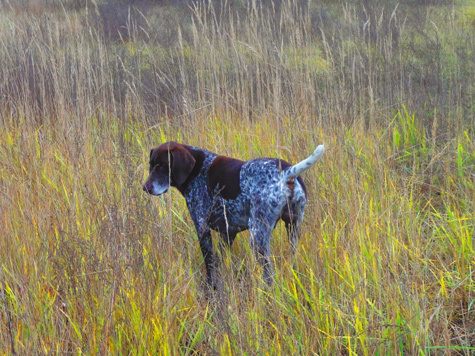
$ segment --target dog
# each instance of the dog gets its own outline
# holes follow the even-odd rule
[[[203,149],[171,141],[162,144],[150,151],[149,174],[142,188],[146,193],[157,196],[166,193],[170,187],[176,187],[186,200],[186,204],[196,229],[207,272],[207,280],[210,285],[215,286],[215,273],[218,261],[213,249],[211,230],[219,232],[223,242],[230,247],[239,232],[250,229],[251,246],[263,271],[263,278],[268,285],[272,284],[274,273],[270,257],[270,240],[272,232],[279,220],[284,220],[293,254],[298,241],[307,198],[307,190],[300,174],[312,167],[320,160],[325,149],[323,145],[318,146],[310,157],[294,165],[280,159],[270,158],[261,158],[245,161],[219,155]]]

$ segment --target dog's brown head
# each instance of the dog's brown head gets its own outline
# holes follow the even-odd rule
[[[195,167],[196,160],[186,146],[170,141],[159,146],[151,150],[150,154],[149,169],[149,175],[142,189],[146,192],[152,195],[160,195],[166,193],[171,185],[180,189],[185,182]]]

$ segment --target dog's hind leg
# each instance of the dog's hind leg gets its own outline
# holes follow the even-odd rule
[[[299,222],[294,222],[286,223],[285,225],[290,243],[291,251],[292,256],[294,256],[300,236],[301,230],[301,221]]]
[[[300,189],[299,191],[294,191],[291,197],[287,199],[287,202],[282,212],[281,217],[285,224],[290,244],[292,256],[293,257],[295,253],[300,236],[301,230],[301,225],[303,221],[306,201],[304,191]]]
[[[257,259],[263,270],[263,280],[269,285],[271,285],[275,276],[270,256],[270,240],[273,229],[278,219],[278,214],[272,214],[273,208],[267,204],[263,205],[259,204],[254,204],[251,208],[251,212],[249,222],[249,228],[251,240],[251,246],[255,254]]]
[[[292,210],[289,214],[284,214],[282,218],[285,224],[290,244],[292,257],[294,256],[301,233],[301,225],[303,221],[304,211],[304,206],[297,208],[294,206]]]

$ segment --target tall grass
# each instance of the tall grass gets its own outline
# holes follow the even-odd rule
[[[0,27],[0,178],[0,352],[6,355],[95,354],[226,355],[230,354],[373,355],[472,355],[475,349],[474,228],[475,193],[473,116],[474,72],[474,5],[454,3],[452,7],[368,2],[343,4],[284,1],[273,4],[210,1],[187,6],[83,2],[81,6],[46,1],[47,6],[2,4]],[[144,195],[140,188],[147,171],[149,148],[171,138],[242,159],[274,155],[296,163],[323,141],[328,148],[324,160],[304,177],[310,194],[300,244],[292,261],[284,227],[278,226],[273,234],[272,251],[277,273],[273,287],[266,287],[249,247],[249,233],[242,233],[220,266],[224,289],[210,294],[205,285],[203,261],[183,198],[174,190],[157,199]]]

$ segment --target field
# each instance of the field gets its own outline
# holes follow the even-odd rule
[[[475,5],[469,1],[320,1],[170,1],[0,1],[0,355],[475,355]],[[301,241],[292,260],[284,226],[274,229],[271,249],[277,276],[272,286],[266,286],[249,244],[249,232],[241,233],[230,251],[221,257],[222,290],[209,291],[196,233],[182,196],[175,189],[160,197],[150,197],[140,189],[147,175],[150,149],[167,140],[183,142],[236,158],[280,157],[294,163],[308,156],[318,144],[325,143],[324,159],[304,175],[309,194]]]

